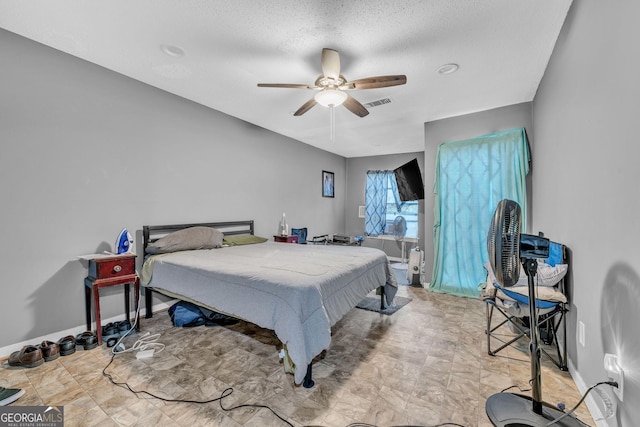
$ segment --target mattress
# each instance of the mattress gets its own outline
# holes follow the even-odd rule
[[[301,383],[313,358],[329,347],[331,340],[331,327],[370,292],[380,286],[384,286],[387,304],[391,304],[398,286],[385,253],[375,248],[344,246],[302,245],[266,242],[264,243],[205,250],[184,251],[153,256],[146,259],[141,282],[152,289],[175,296],[182,296],[216,310],[248,321],[274,331],[281,342],[287,346],[288,354],[295,367],[294,379],[297,384]]]

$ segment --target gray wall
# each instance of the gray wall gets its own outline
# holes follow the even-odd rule
[[[640,332],[640,246],[639,213],[640,151],[637,123],[640,112],[640,59],[638,54],[640,2],[625,0],[615,2],[574,1],[534,102],[534,120],[535,140],[533,160],[537,166],[533,186],[533,224],[569,245],[573,253],[573,295],[569,319],[570,331],[575,333],[578,322],[585,324],[585,346],[577,345],[575,335],[570,337],[570,358],[576,370],[576,377],[591,385],[606,378],[603,368],[604,352],[617,353],[627,374],[625,379],[624,402],[619,405],[618,426],[638,425],[640,416]]]
[[[358,218],[358,208],[365,205],[366,171],[371,170],[392,170],[417,157],[423,180],[430,171],[425,171],[424,160],[424,153],[420,152],[390,155],[353,158],[347,159],[347,185],[346,189],[347,199],[345,205],[345,232],[349,235],[358,235],[363,236],[365,231],[365,218]],[[365,238],[365,245],[378,248],[384,250],[389,257],[401,257],[401,243],[394,241]],[[419,223],[424,225],[424,201],[419,201]],[[419,225],[419,246],[424,247],[424,228]],[[411,249],[414,245],[407,245],[407,250]],[[430,193],[426,190],[425,195]]]
[[[360,234],[356,207],[364,202],[364,192],[354,180],[361,159],[345,159],[311,148],[144,85],[0,30],[0,47],[5,57],[0,72],[0,179],[2,247],[0,257],[2,296],[0,347],[84,324],[82,280],[87,272],[75,256],[109,248],[121,226],[138,231],[143,224],[248,218],[257,219],[257,234],[271,235],[283,210],[293,225],[309,226],[310,235],[343,230],[350,234]],[[640,416],[640,379],[640,334],[636,333],[640,320],[640,262],[637,185],[640,175],[636,162],[640,155],[635,126],[638,114],[640,63],[638,52],[640,3],[626,0],[618,2],[574,2],[533,105],[533,128],[529,104],[426,123],[423,177],[428,195],[433,186],[433,168],[437,146],[441,143],[519,126],[527,128],[532,144],[532,230],[541,230],[572,248],[572,302],[568,328],[574,335],[579,321],[585,323],[586,337],[584,349],[569,335],[570,359],[576,379],[590,385],[605,378],[602,363],[604,352],[617,352],[627,373],[624,402],[619,405],[618,425],[632,425]],[[336,172],[336,199],[321,199],[319,177],[322,169]],[[106,316],[118,314],[121,303],[121,292],[105,296]],[[426,237],[432,236],[433,202],[428,196],[424,204]],[[427,257],[427,275],[432,269],[433,245],[427,237]]]
[[[311,235],[344,231],[346,160],[204,107],[12,34],[0,29],[0,49],[4,58],[0,71],[0,185],[1,211],[0,285],[2,289],[2,309],[0,313],[0,349],[44,335],[56,341],[58,332],[85,324],[83,280],[87,269],[75,256],[112,249],[117,234],[124,226],[139,236],[142,225],[242,219],[255,219],[257,234],[272,237],[284,210],[291,226],[307,226]],[[102,292],[103,319],[123,314],[121,286]],[[321,198],[321,170],[335,172],[336,198]]]
[[[429,171],[434,171],[438,146],[444,142],[462,140],[503,130],[524,127],[527,132],[531,148],[535,150],[533,141],[532,128],[532,103],[522,103],[513,105],[465,115],[425,123],[425,163]],[[431,173],[425,175],[425,228],[427,237],[425,248],[425,281],[430,282],[432,278],[434,255],[433,228],[434,224],[434,199],[433,188],[435,180],[435,175]],[[528,179],[529,188],[534,167],[532,164],[532,173]],[[529,199],[532,193],[528,192]]]

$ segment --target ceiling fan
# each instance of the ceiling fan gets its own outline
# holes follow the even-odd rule
[[[348,81],[340,72],[340,59],[338,51],[332,49],[324,48],[322,52],[321,64],[323,73],[318,77],[313,85],[297,84],[265,83],[259,83],[258,87],[292,88],[317,90],[316,95],[304,104],[293,115],[300,116],[308,111],[318,103],[326,107],[332,107],[343,105],[350,111],[360,117],[368,115],[369,111],[357,100],[344,91],[380,88],[406,84],[406,75],[394,75],[371,77]]]

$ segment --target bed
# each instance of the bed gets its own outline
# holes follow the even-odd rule
[[[284,347],[291,362],[295,383],[308,387],[313,387],[311,365],[313,358],[330,347],[332,326],[374,289],[382,288],[381,304],[391,305],[397,289],[397,285],[386,255],[380,250],[366,247],[288,244],[272,242],[254,235],[254,221],[185,224],[143,227],[144,252],[158,252],[154,245],[180,233],[214,229],[223,233],[222,247],[193,249],[187,244],[146,256],[141,275],[141,282],[145,286],[146,316],[150,318],[152,292],[157,291],[170,297],[189,301],[274,331]]]

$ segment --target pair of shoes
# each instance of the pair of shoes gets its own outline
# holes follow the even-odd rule
[[[13,352],[8,359],[8,363],[10,366],[31,368],[36,367],[44,363],[43,355],[39,347],[28,345],[23,347],[20,351]]]
[[[12,389],[8,388],[0,387],[0,406],[6,406],[20,398],[26,392],[22,389]]]
[[[54,342],[45,340],[38,346],[43,354],[44,361],[47,362],[57,359],[60,355],[60,348],[58,344]]]
[[[103,336],[108,335],[115,335],[121,332],[125,332],[131,329],[131,324],[129,320],[117,321],[119,322],[111,323],[111,322],[106,325],[102,326],[101,330]]]
[[[121,336],[122,336],[128,332],[132,327],[132,326],[129,320],[124,320],[122,321],[116,322],[115,324],[118,328],[120,335]]]
[[[9,366],[19,366],[29,368],[31,368],[39,366],[46,361],[47,362],[57,359],[60,355],[58,343],[44,340],[41,344],[36,346],[30,345],[25,346],[19,351],[13,352],[10,356],[8,362]]]
[[[105,339],[105,337],[118,336],[119,336],[119,329],[116,323],[109,323],[106,325],[102,326],[101,330],[103,339]]]
[[[75,337],[75,342],[86,350],[90,350],[96,348],[98,344],[97,336],[91,331],[87,331],[79,334]]]
[[[109,323],[106,325],[101,327],[102,335],[102,340],[107,342],[112,339],[116,339],[117,340],[120,336],[120,332],[116,323]]]
[[[76,350],[76,343],[75,338],[71,335],[58,339],[60,340],[57,343],[59,347],[60,355],[65,356],[73,354]]]
[[[102,340],[107,341],[113,338],[120,338],[130,331],[129,330],[133,327],[132,326],[129,320],[125,320],[113,323],[109,323],[101,328],[102,334]]]

